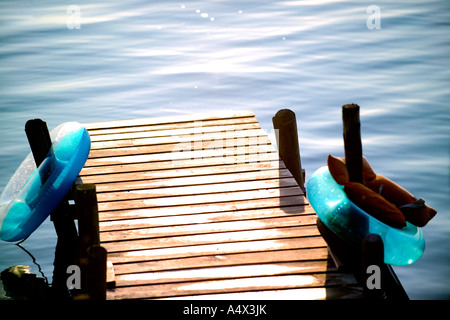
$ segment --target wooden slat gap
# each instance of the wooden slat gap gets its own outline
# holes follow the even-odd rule
[[[256,221],[266,219],[270,219],[286,217],[295,217],[304,218],[313,217],[317,217],[316,213],[310,212],[312,213],[296,213],[264,217],[255,218],[250,216],[248,217],[241,217],[235,220],[229,220],[229,217],[225,217],[221,220],[217,220],[204,222],[194,222],[191,220],[184,222],[175,222],[169,225],[175,227],[175,226],[194,225],[192,224],[199,225],[224,222],[239,221]],[[142,225],[146,224],[148,226],[137,226],[133,227],[133,223],[130,223],[126,226],[123,225],[128,221],[132,221],[153,219],[154,218],[136,218],[134,219],[114,220],[118,222],[124,221],[122,225],[120,225],[119,229],[114,229],[114,227],[110,227],[107,229],[102,229],[102,223],[106,223],[103,220],[100,224],[100,232],[110,232],[119,231],[134,230],[161,227],[165,225],[159,225],[155,226],[150,223],[142,223]],[[190,216],[197,217],[200,215],[209,215],[207,214],[192,214],[188,215],[184,215],[183,217]],[[167,218],[172,220],[176,220],[177,216],[171,216],[169,217],[161,217],[163,218]],[[155,219],[159,219],[157,216]]]
[[[193,198],[197,197],[218,196],[227,194],[228,195],[253,192],[267,191],[271,192],[272,191],[279,190],[281,191],[286,190],[293,191],[298,188],[298,195],[304,195],[297,185],[292,184],[288,186],[265,188],[256,188],[256,187],[249,189],[233,191],[226,190],[224,191],[212,192],[197,194],[193,195],[188,193],[176,194],[167,194],[157,195],[150,197],[145,195],[141,197],[138,196],[131,199],[123,199],[111,200],[113,199],[104,200],[98,199],[98,204],[116,204],[123,203],[127,201],[132,202],[136,202],[140,200],[148,200],[148,201],[161,199],[172,198],[193,197]],[[205,204],[213,202],[217,202],[217,200],[211,200],[209,201],[194,202],[197,204]],[[272,196],[281,198],[293,195],[292,194],[288,194],[284,196],[282,194]],[[248,198],[248,200],[259,199],[261,198]],[[233,202],[236,200],[229,200],[223,202]],[[189,205],[188,203],[183,203],[184,206]],[[145,204],[143,208],[150,207]],[[167,207],[165,206],[157,206],[160,207]],[[167,206],[171,206],[170,204]]]
[[[252,255],[255,254],[265,254],[269,255],[271,253],[286,253],[294,251],[301,251],[322,250],[326,251],[326,245],[321,245],[319,246],[314,246],[299,248],[269,249],[264,251],[253,251],[251,250],[243,252],[236,252],[220,253],[220,252],[205,254],[194,254],[187,256],[160,258],[152,259],[150,255],[145,259],[129,261],[130,262],[114,262],[114,266],[124,266],[128,265],[131,266],[134,264],[140,264],[148,262],[156,263],[161,262],[176,261],[180,260],[181,261],[191,259],[201,258],[216,257],[223,257],[226,261],[226,257],[235,256],[244,256],[248,254]],[[333,262],[332,262],[330,257],[322,259],[314,259],[319,261],[324,260],[330,261],[330,266],[333,266]],[[278,260],[275,262],[269,262],[272,263],[278,263],[287,262],[288,260]],[[310,260],[299,260],[289,260],[293,262],[308,261]],[[318,236],[305,236],[304,238],[313,238]],[[235,265],[245,265],[245,259],[243,262]],[[189,246],[192,247],[198,247],[196,246]],[[248,264],[254,264],[253,262]],[[149,272],[147,271],[141,271],[144,272]]]
[[[143,139],[150,140],[168,140],[172,139],[175,143],[177,139],[192,138],[201,138],[210,140],[209,136],[220,133],[227,133],[231,135],[235,133],[241,133],[239,134],[248,133],[254,135],[259,132],[259,134],[264,134],[265,132],[256,121],[255,123],[247,123],[217,126],[194,126],[191,128],[184,128],[160,130],[140,131],[134,132],[114,133],[94,135],[90,135],[93,145],[98,144],[114,142],[141,140]]]
[[[144,247],[137,243],[148,242],[151,238],[151,241],[160,240],[167,240],[180,238],[199,237],[204,238],[209,234],[195,234],[193,235],[186,235],[175,237],[166,236],[164,237],[152,237],[141,239],[123,240],[119,240],[111,242],[102,242],[102,246],[103,244],[109,252],[130,252],[143,250],[147,249],[178,248],[186,247],[186,243],[180,244],[161,244],[161,246],[155,247]],[[282,227],[277,229],[309,229],[314,233],[303,235],[280,235],[279,237],[269,236],[262,238],[256,238],[259,240],[274,240],[281,241],[285,239],[302,238],[308,236],[315,236],[321,234],[313,228],[315,226],[306,226],[294,227],[290,226],[288,227]],[[215,239],[213,240],[202,240],[198,243],[191,246],[206,244],[237,243],[241,244],[244,243],[254,242],[256,239],[242,239],[238,240],[234,239],[225,241]],[[270,230],[269,228],[265,230],[259,230],[237,231],[223,232],[211,233],[211,235],[234,235],[238,233],[250,232],[255,233]],[[119,246],[120,250],[118,248],[112,249],[111,244],[114,243]],[[126,249],[122,246],[127,244]]]
[[[100,210],[99,212],[100,214],[100,222],[105,221],[112,221],[123,220],[121,219],[106,219],[101,216],[102,212],[106,215],[112,213],[127,212],[131,211],[150,210],[155,209],[159,211],[163,210],[165,207],[152,208],[142,207],[144,208],[120,209],[116,209]],[[289,203],[279,205],[279,204],[274,203],[270,205],[266,205],[257,208],[261,208],[267,209],[274,208],[285,208],[299,206],[305,206],[309,204],[307,203],[294,202],[291,204],[287,204]],[[184,214],[189,214],[212,213],[223,212],[223,211],[213,210],[200,211],[202,210]],[[172,215],[166,215],[144,216],[140,213],[139,219],[145,217],[161,217],[174,216]],[[166,208],[172,208],[174,209],[186,207],[186,205],[180,204],[181,205],[166,206]],[[237,200],[237,201],[232,202],[236,204],[248,202],[250,200]],[[242,210],[248,210],[248,208],[242,209],[237,208],[232,210],[235,212],[238,212]],[[286,199],[290,198],[294,199],[300,196],[285,196]],[[199,207],[203,207],[205,204],[196,204],[193,206]],[[129,219],[129,216],[124,216],[128,219]],[[229,211],[228,209],[224,211]]]
[[[299,218],[295,216],[289,217],[265,218],[252,220],[255,223],[249,223],[249,221],[226,221],[205,223],[193,224],[187,224],[176,226],[166,226],[144,227],[126,230],[120,230],[102,231],[100,234],[102,243],[108,243],[122,241],[138,240],[154,238],[171,238],[181,236],[208,235],[231,232],[252,231],[259,230],[257,231],[297,227],[308,227],[316,225],[316,219],[309,219],[303,215],[302,221],[298,221]],[[213,226],[212,230],[207,230],[203,227],[209,227]],[[277,221],[279,221],[279,225],[275,226]],[[169,229],[175,229],[172,233]],[[167,233],[167,237],[162,235]],[[295,220],[291,221],[292,217]]]
[[[166,159],[145,160],[145,161],[140,160],[139,157],[140,156],[168,155],[174,152],[157,152],[150,154],[146,153],[142,153],[130,155],[119,155],[107,157],[90,158],[86,161],[90,161],[84,166],[90,168],[107,166],[114,165],[137,164],[160,162],[165,162],[170,160]],[[233,153],[214,156],[207,155],[203,156],[200,155],[196,156],[195,153],[209,151],[211,151],[215,149],[181,152],[185,157],[181,157],[169,161],[191,161],[197,158],[208,160],[208,159],[229,158],[231,161],[234,157],[241,156],[245,156],[249,157],[254,155],[269,154],[277,154],[276,150],[252,150],[256,147],[261,145],[254,144],[243,146],[238,149],[245,149],[241,150],[232,149]],[[105,163],[91,163],[90,159],[91,160],[111,159],[118,158],[132,158],[135,157],[139,159],[134,160],[131,160],[124,162],[115,163],[110,160],[107,161],[103,160]],[[243,163],[254,162],[258,162],[257,158],[256,160],[250,161],[252,160],[243,161]],[[251,152],[247,150],[249,147],[253,147]],[[227,148],[223,148],[221,149],[227,150]]]
[[[190,121],[174,123],[154,124],[145,124],[134,126],[129,126],[109,128],[89,128],[88,131],[91,136],[97,136],[115,134],[122,134],[135,133],[156,131],[163,130],[190,129],[198,127],[198,121],[202,122],[201,123],[202,127],[221,126],[255,124],[260,125],[255,117],[243,117],[235,120],[232,118],[227,119],[211,120],[206,120]]]
[[[110,158],[127,156],[132,155],[149,155],[179,153],[186,153],[217,150],[234,150],[238,149],[262,146],[262,147],[271,146],[270,141],[264,136],[253,136],[246,138],[239,138],[235,139],[238,144],[228,145],[224,144],[222,140],[207,140],[212,144],[204,146],[197,146],[194,142],[168,143],[157,145],[137,146],[118,148],[96,149],[90,151],[89,159]],[[166,147],[166,149],[162,148],[158,151],[156,147]],[[216,156],[207,156],[201,158],[207,158],[214,157]],[[265,141],[261,141],[262,138]]]
[[[149,181],[156,181],[160,180],[162,181],[187,178],[202,177],[222,175],[233,175],[246,173],[265,172],[277,171],[288,172],[286,168],[277,168],[272,168],[262,169],[242,169],[241,171],[225,172],[200,173],[192,172],[188,175],[186,171],[177,175],[172,175],[168,177],[155,176],[149,177],[144,175],[151,173],[149,172],[154,173],[154,171],[143,171],[139,173],[142,175],[134,175],[134,178],[128,180],[117,178],[119,179],[114,178],[114,175],[120,175],[125,176],[121,173],[111,174],[111,181],[106,181],[96,182],[97,187],[103,185],[112,185],[117,184],[138,182]],[[159,170],[162,171],[173,171],[175,170]],[[279,178],[288,178],[286,175]],[[263,177],[254,180],[261,180],[265,178],[261,178]],[[103,174],[102,176],[109,175],[107,174]]]
[[[254,113],[248,109],[247,111],[229,112],[222,112],[223,115],[210,113],[187,115],[178,115],[158,117],[142,118],[119,120],[103,121],[83,124],[88,130],[105,129],[143,126],[163,124],[171,124],[188,122],[203,121],[226,120],[230,119],[231,120],[243,118],[251,118],[255,117]]]
[[[279,230],[297,228],[309,228],[317,226],[314,222],[309,224],[302,225],[298,225],[278,226],[279,227],[270,226],[266,228],[251,229],[251,228],[247,229],[243,229],[223,231],[212,231],[203,233],[193,232],[189,232],[185,234],[175,235],[164,235],[166,236],[161,235],[155,236],[149,235],[143,236],[139,238],[127,239],[116,239],[108,241],[101,240],[101,244],[112,243],[124,243],[134,241],[138,241],[152,239],[173,239],[178,237],[203,236],[209,235],[228,234],[256,231]],[[290,236],[285,239],[292,238],[296,238],[298,236]],[[239,242],[243,242],[252,241],[254,240],[246,240],[242,241],[236,241]],[[276,238],[279,239],[283,239],[285,238]],[[161,228],[160,226],[155,228]]]
[[[242,161],[237,160],[233,163],[202,163],[207,161],[206,159],[202,159],[203,161],[199,162],[198,165],[186,164],[186,161],[180,160],[174,160],[169,162],[181,165],[169,169],[164,166],[168,161],[157,161],[149,162],[149,164],[155,165],[159,162],[161,166],[152,168],[152,172],[164,171],[183,170],[203,168],[213,168],[223,166],[239,166],[249,164],[263,164],[267,163],[278,162],[282,168],[286,168],[280,160],[276,153],[270,154],[277,157],[271,160],[252,161],[240,160]],[[142,166],[145,164],[141,162],[136,164],[118,164],[114,165],[104,166],[90,167],[93,168],[99,168],[103,167],[114,168],[121,168],[123,171],[109,172],[100,172],[90,173],[82,170],[79,176],[82,178],[86,176],[100,176],[112,174],[123,174],[149,171],[147,170],[143,171]],[[135,169],[129,169],[130,167]]]
[[[97,191],[97,194],[124,193],[132,192],[137,191],[137,192],[147,190],[160,190],[164,191],[164,189],[178,188],[199,187],[203,186],[226,185],[230,185],[238,183],[266,182],[270,183],[271,182],[282,181],[280,182],[285,183],[293,180],[296,180],[292,177],[286,176],[287,177],[271,178],[264,178],[262,177],[253,179],[246,179],[235,181],[228,181],[206,182],[199,184],[181,184],[171,185],[163,186],[165,185],[147,186],[138,186],[130,188],[130,185],[127,190],[106,190],[102,191],[101,189]],[[285,186],[271,187],[274,188],[279,188],[294,187],[298,185],[293,182],[290,184]],[[238,191],[246,191],[267,189],[263,185],[259,188],[254,188],[250,189],[240,190]],[[123,183],[127,183],[131,184],[135,181],[127,181]],[[222,191],[218,193],[229,192],[229,191]],[[180,196],[180,194],[176,194],[172,196]],[[215,192],[204,192],[213,194]],[[192,195],[190,192],[185,195]],[[141,199],[148,199],[145,196]],[[137,179],[136,182],[140,182]],[[148,181],[147,179],[142,181]],[[165,195],[161,197],[167,197]],[[140,199],[138,198],[132,198],[135,199]]]

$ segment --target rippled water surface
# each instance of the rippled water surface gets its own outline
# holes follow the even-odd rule
[[[65,121],[90,122],[104,120],[174,115],[228,109],[253,109],[264,130],[272,130],[271,118],[279,108],[290,108],[297,113],[302,161],[308,176],[325,163],[328,153],[343,156],[341,105],[353,102],[361,106],[363,151],[376,171],[391,178],[437,209],[439,213],[424,229],[427,247],[424,256],[413,265],[394,268],[410,297],[414,299],[450,299],[450,293],[450,189],[450,88],[450,2],[446,1],[243,1],[186,2],[172,1],[81,1],[0,1],[0,192],[29,150],[24,131],[24,123],[31,118],[43,118],[51,129]],[[56,241],[52,224],[48,220],[22,245],[32,256],[17,246],[0,242],[0,271],[12,265],[30,265],[33,272],[51,279],[54,248]],[[375,5],[380,14],[370,10],[369,5]]]

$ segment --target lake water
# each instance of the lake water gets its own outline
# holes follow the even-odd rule
[[[411,299],[450,299],[450,50],[450,1],[345,1],[214,1],[209,2],[151,1],[0,1],[0,192],[29,150],[23,126],[28,119],[40,118],[46,121],[51,129],[66,121],[91,122],[105,120],[174,115],[228,109],[253,109],[263,128],[270,133],[272,129],[271,119],[278,109],[289,108],[297,113],[302,161],[308,176],[325,163],[328,153],[343,157],[341,105],[354,102],[361,106],[363,151],[376,171],[394,180],[436,209],[439,213],[424,229],[426,249],[422,258],[412,265],[394,268]],[[56,239],[52,223],[48,220],[21,245],[30,253],[10,243],[0,242],[0,271],[12,265],[30,265],[34,272],[51,280]]]

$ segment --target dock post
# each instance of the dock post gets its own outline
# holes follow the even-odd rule
[[[52,146],[52,142],[50,136],[46,122],[45,122],[40,119],[31,119],[26,122],[25,126],[25,130],[34,159],[37,167],[40,165],[47,156]],[[42,183],[44,183],[47,177],[41,176]]]
[[[384,245],[380,236],[376,234],[368,234],[364,240],[361,249],[361,270],[359,271],[364,293],[368,298],[375,299],[394,299],[407,300],[409,299],[405,291],[391,266],[384,262]],[[359,115],[360,107],[356,104],[347,104],[342,107],[343,131],[346,165],[348,170],[350,181],[364,184],[362,146],[360,128],[361,128]],[[368,288],[368,277],[369,279],[368,268],[371,266],[379,266],[370,270],[374,276],[377,271],[381,277],[381,288],[374,287]],[[368,228],[368,226],[360,226],[360,229],[364,227]],[[361,225],[365,221],[360,221]]]
[[[88,294],[91,300],[106,300],[107,270],[107,252],[105,248],[99,245],[93,245],[88,248],[87,252],[88,264],[87,270]]]
[[[380,236],[376,234],[368,234],[363,242],[362,249],[362,282],[364,294],[368,299],[379,299],[400,300],[407,301],[409,298],[401,283],[397,277],[391,265],[384,263],[384,245]],[[380,282],[381,288],[374,287],[375,275],[377,271],[381,277]],[[378,266],[379,270],[371,269],[372,270],[367,269],[371,266]],[[371,288],[367,287],[371,281]]]
[[[57,236],[57,244],[55,250],[54,268],[52,288],[55,292],[55,296],[59,298],[68,297],[68,289],[66,283],[67,275],[66,271],[68,266],[76,263],[77,259],[77,250],[78,240],[76,227],[72,216],[70,207],[67,198],[71,191],[65,197],[51,214],[51,219],[54,225]],[[51,149],[52,143],[46,122],[39,119],[33,119],[26,121],[25,130],[37,168],[47,156]],[[44,183],[48,177],[42,175],[40,180]]]
[[[362,148],[360,128],[361,127],[359,113],[360,107],[355,104],[347,104],[342,107],[343,129],[343,133],[345,153],[346,164],[349,176],[349,180],[353,182],[358,182],[364,184],[363,173]]]
[[[88,294],[90,299],[103,300],[106,298],[106,250],[100,246],[98,208],[96,192],[96,188],[94,184],[82,184],[76,186],[76,202],[78,217],[80,252],[80,267],[82,275],[81,284],[83,292]]]
[[[280,109],[272,119],[278,146],[279,156],[293,176],[301,189],[305,192],[304,182],[305,178],[305,173],[301,165],[296,117],[294,111],[287,109]]]

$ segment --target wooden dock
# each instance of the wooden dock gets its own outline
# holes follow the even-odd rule
[[[101,245],[108,250],[108,264],[113,267],[115,286],[107,291],[107,299],[317,299],[362,298],[362,291],[352,274],[338,270],[329,255],[327,247],[316,226],[317,217],[289,170],[285,167],[274,147],[251,111],[229,112],[91,123],[85,124],[91,137],[92,147],[88,160],[80,175],[83,183],[95,183],[97,191]]]

